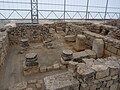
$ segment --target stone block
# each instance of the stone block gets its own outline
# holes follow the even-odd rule
[[[64,59],[62,57],[61,60],[60,60],[63,65],[68,65],[69,63],[69,61],[62,60]]]
[[[103,65],[93,65],[92,68],[93,69],[96,71],[96,79],[99,79],[109,76],[109,68],[107,66]]]
[[[28,84],[34,84],[38,81],[34,79],[35,80],[30,80],[29,79]]]
[[[45,86],[45,90],[79,90],[79,81],[72,77],[70,73],[69,75],[69,72],[65,72],[65,73],[58,74],[51,76],[46,77],[44,78]]]
[[[90,58],[92,59],[83,58],[82,60],[87,66],[92,67],[92,66],[94,63],[95,59]]]
[[[20,82],[22,83],[18,83],[15,87],[17,87],[17,89],[15,90],[23,90],[27,88],[27,82]]]
[[[53,70],[53,66],[49,66],[45,69],[47,69],[47,71],[52,71]]]
[[[40,69],[41,74],[42,73],[46,72],[47,68],[46,66],[41,66]]]
[[[33,88],[28,88],[25,90],[33,90]]]
[[[60,69],[60,64],[54,64],[53,67],[54,70],[56,70]]]
[[[91,85],[90,88],[90,90],[96,90],[97,89],[97,85]]]
[[[86,49],[86,36],[82,35],[77,35],[76,39],[76,43],[74,47],[75,50],[78,51],[82,51]]]
[[[92,50],[96,52],[94,53],[96,53],[98,58],[103,57],[104,53],[104,41],[101,39],[95,39],[93,42]]]
[[[73,53],[73,57],[74,61],[82,62],[82,58],[88,58],[90,56],[84,51],[80,52]]]
[[[95,52],[96,51],[89,50],[91,49],[86,49],[85,51],[89,56],[90,58],[94,58],[94,60],[97,56]]]
[[[110,86],[110,90],[119,90],[118,87],[118,83],[117,83],[115,84],[114,84]]]
[[[39,83],[34,84],[36,85],[36,87],[38,90],[42,88],[42,85]]]
[[[109,50],[104,50],[105,57],[106,56],[108,57],[112,55],[112,52],[108,51]]]
[[[37,83],[42,84],[43,84],[43,80],[37,80]]]
[[[76,72],[77,68],[78,62],[70,61],[68,66],[68,70],[75,78],[76,74],[77,70]]]
[[[110,76],[113,76],[118,75],[120,67],[120,66],[117,62],[113,61],[108,61],[104,63],[108,66],[106,67],[109,67],[110,72]]]
[[[66,69],[67,68],[66,65],[60,64],[60,69]]]
[[[118,49],[117,55],[119,55],[120,57],[120,49]]]
[[[84,85],[80,86],[80,90],[89,90],[91,88],[88,86],[82,86]]]
[[[113,47],[115,46],[108,45],[108,46],[107,50],[115,54],[117,54],[117,48]]]
[[[107,81],[107,86],[105,87],[108,87],[112,85],[113,84],[113,80],[109,80],[111,81]]]
[[[78,64],[77,73],[77,79],[80,81],[81,80],[86,83],[88,83],[94,80],[95,78],[94,79],[95,75],[94,77],[95,73],[95,71],[91,68],[84,64]]]
[[[67,35],[66,37],[65,35],[65,40],[69,42],[75,42],[76,38],[76,36],[74,35]]]

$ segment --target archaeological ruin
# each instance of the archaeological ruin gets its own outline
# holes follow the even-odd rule
[[[116,22],[99,23],[83,21],[75,22],[64,22],[55,22],[48,24],[49,23],[43,24],[16,24],[16,27],[7,27],[0,30],[0,86],[0,90],[120,90],[120,28],[116,24]]]

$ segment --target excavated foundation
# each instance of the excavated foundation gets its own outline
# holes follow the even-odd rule
[[[106,23],[107,25],[98,23],[84,22],[56,22],[56,23],[40,25],[39,24],[35,25],[18,25],[15,27],[10,27],[5,29],[4,31],[0,32],[0,70],[0,90],[6,90],[4,89],[13,90],[120,90],[120,33],[120,29],[115,26],[111,26]]]

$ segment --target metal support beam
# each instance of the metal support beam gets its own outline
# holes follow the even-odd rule
[[[87,4],[86,11],[86,21],[88,18],[88,10],[89,4],[89,0],[87,0]]]
[[[64,0],[64,22],[66,18],[66,0]]]
[[[106,15],[107,15],[108,4],[108,0],[107,0],[105,10],[104,21],[105,24]]]
[[[39,23],[38,18],[38,0],[31,0],[31,19],[33,24],[38,24]]]

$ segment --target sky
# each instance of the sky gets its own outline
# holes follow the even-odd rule
[[[24,17],[28,14],[27,18],[30,18],[31,16],[30,12],[29,14],[31,8],[30,1],[31,0],[0,0],[0,14],[0,19],[3,19],[3,16],[2,15],[6,16],[5,17],[20,19],[22,15],[23,18]],[[38,0],[39,4],[38,9],[40,10],[39,13],[39,18],[43,18],[41,19],[48,17],[46,18],[53,19],[57,19],[57,17],[60,18],[60,17],[63,18],[64,2],[64,0]],[[70,19],[71,18],[77,19],[82,18],[86,18],[84,17],[86,14],[86,10],[87,0],[66,0],[66,5],[67,3],[66,10],[66,18]],[[90,19],[94,18],[99,19],[104,18],[104,14],[105,15],[103,12],[105,12],[105,8],[104,8],[106,5],[107,0],[89,0],[89,5],[88,12],[90,12],[89,17]],[[120,0],[109,0],[108,7],[110,7],[106,10],[109,12],[116,12],[116,14],[114,13],[109,13],[109,15],[107,14],[106,18],[115,18],[119,17],[120,7]],[[21,9],[25,11],[19,11],[15,12],[9,17],[10,13],[12,13],[12,10],[11,11],[9,10],[1,10],[2,9]],[[26,4],[20,3],[10,3],[11,2],[26,2]],[[53,9],[53,11],[55,10],[59,10],[60,12],[53,12],[51,13],[51,12]],[[92,6],[99,6],[102,8],[94,7],[90,7]],[[96,12],[98,12],[102,12],[99,14]],[[116,7],[114,9],[112,8],[111,7]],[[49,11],[44,11],[45,10],[51,10]],[[42,4],[45,3],[46,3],[46,5]],[[58,4],[59,5],[54,5],[54,4]],[[8,3],[4,3],[6,2],[10,2]],[[84,12],[80,12],[80,11],[84,11]],[[49,14],[50,12],[51,14],[50,15]],[[53,5],[48,5],[51,4]],[[76,12],[79,11],[78,13]],[[41,11],[42,9],[43,11]],[[26,11],[27,10],[29,11]]]

